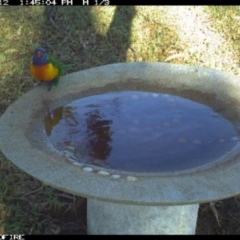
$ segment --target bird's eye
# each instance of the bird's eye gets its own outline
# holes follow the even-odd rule
[[[36,54],[38,58],[41,58],[42,56],[42,52],[41,51],[37,51]]]

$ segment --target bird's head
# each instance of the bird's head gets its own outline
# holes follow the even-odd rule
[[[49,63],[49,62],[46,51],[44,48],[40,47],[39,47],[35,49],[32,61],[34,65],[38,65],[39,66],[44,65]]]

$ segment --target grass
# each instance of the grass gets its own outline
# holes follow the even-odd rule
[[[97,66],[119,62],[160,61],[210,67],[240,75],[239,66],[240,49],[239,45],[240,33],[239,28],[240,6],[207,6],[191,7],[152,6],[64,7],[26,7],[10,6],[0,10],[1,31],[0,36],[0,116],[8,106],[26,92],[34,87],[34,81],[29,72],[29,65],[34,48],[41,45],[53,56],[65,64],[72,63],[76,64],[68,72],[73,72]],[[51,234],[86,234],[86,200],[48,187],[19,170],[0,153],[0,233]],[[212,203],[200,204],[199,215],[197,229],[197,234],[240,234],[240,197],[236,197]]]

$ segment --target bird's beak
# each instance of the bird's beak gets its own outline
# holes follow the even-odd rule
[[[37,51],[36,54],[38,58],[41,58],[42,54],[42,52],[41,51]]]

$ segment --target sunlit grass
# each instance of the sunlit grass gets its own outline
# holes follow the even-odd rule
[[[4,112],[9,105],[23,94],[32,88],[34,81],[30,75],[29,66],[33,50],[38,46],[45,47],[49,54],[59,59],[63,63],[75,63],[74,67],[68,71],[72,72],[112,63],[140,61],[161,61],[216,68],[228,72],[239,74],[240,6],[208,6],[202,7],[184,6],[180,9],[169,6],[137,6],[81,7],[14,7],[0,9],[0,20],[1,24],[0,39],[0,114]],[[83,206],[82,198],[66,194],[44,185],[21,171],[14,166],[0,154],[1,179],[0,186],[0,233],[51,234],[76,233],[86,233],[86,227],[80,217]],[[203,30],[203,41],[198,40]],[[217,49],[214,44],[221,43]],[[195,31],[189,24],[194,26]]]

